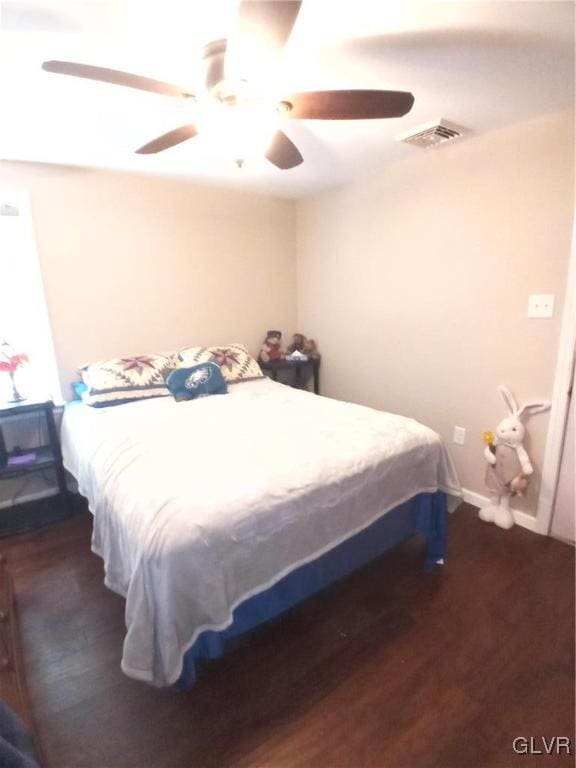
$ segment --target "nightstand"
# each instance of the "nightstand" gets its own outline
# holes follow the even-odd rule
[[[20,478],[32,473],[41,472],[49,468],[53,468],[56,476],[59,502],[66,517],[71,511],[70,499],[67,489],[59,439],[54,417],[54,404],[52,400],[43,398],[35,399],[30,398],[19,402],[0,402],[0,429],[4,420],[12,420],[38,413],[44,419],[47,429],[48,443],[39,447],[23,448],[17,452],[13,451],[7,453],[7,463],[3,463],[0,456],[0,481],[11,478]],[[14,526],[9,526],[9,530],[0,533],[12,533],[28,529],[24,520]]]
[[[315,394],[319,394],[320,389],[319,380],[320,359],[311,359],[304,361],[296,361],[283,359],[269,362],[259,362],[262,371],[270,375],[271,380],[277,381],[279,371],[288,370],[294,370],[295,374],[295,383],[293,386],[300,388],[306,377],[306,373],[311,371],[313,376],[313,386]]]

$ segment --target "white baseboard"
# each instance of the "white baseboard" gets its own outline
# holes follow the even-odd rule
[[[467,503],[479,508],[485,506],[490,502],[487,496],[477,493],[463,487],[462,492],[462,500]]]
[[[516,524],[529,530],[536,533],[541,533],[538,529],[536,517],[525,512],[524,511],[512,509],[514,519]],[[464,488],[462,490],[462,500],[478,508],[485,506],[489,503],[489,497]]]

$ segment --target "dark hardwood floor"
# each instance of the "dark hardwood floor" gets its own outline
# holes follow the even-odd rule
[[[187,768],[234,766],[349,768],[457,768],[573,765],[574,757],[514,755],[511,742],[518,736],[535,737],[542,752],[541,736],[571,736],[574,750],[574,549],[516,527],[508,533],[479,521],[472,507],[464,505],[451,518],[449,556],[446,566],[429,575],[422,571],[423,544],[412,541],[258,631],[231,655],[204,667],[196,687],[182,695],[156,690],[126,678],[119,667],[124,630],[123,600],[103,587],[101,561],[90,552],[91,516],[87,513],[37,532],[2,540],[0,547],[9,557],[15,581],[28,685],[46,764],[51,768]]]

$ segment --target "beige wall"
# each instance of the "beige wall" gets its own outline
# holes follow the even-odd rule
[[[69,396],[68,383],[76,377],[76,367],[88,360],[124,354],[173,349],[186,345],[242,341],[256,352],[267,327],[293,330],[295,315],[294,203],[252,194],[193,185],[186,182],[95,170],[3,161],[0,165],[1,186],[29,192],[58,362],[65,396]]]
[[[413,155],[349,186],[300,202],[297,209],[298,323],[303,332],[317,337],[323,354],[322,389],[329,395],[412,416],[437,430],[450,445],[464,487],[485,494],[482,432],[494,428],[505,412],[495,386],[506,382],[521,399],[551,396],[570,243],[574,197],[573,115],[557,114],[431,151],[413,149]],[[557,301],[553,320],[528,320],[527,305],[529,293],[555,293]],[[548,415],[539,415],[529,422],[530,440],[527,445],[538,468],[542,466]],[[454,424],[467,428],[465,447],[451,444]],[[522,505],[533,513],[538,485],[537,477]]]

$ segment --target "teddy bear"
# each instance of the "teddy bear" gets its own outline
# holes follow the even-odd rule
[[[291,354],[296,351],[303,353],[303,349],[306,341],[306,337],[300,333],[295,333],[292,338],[292,342],[287,348],[287,354]]]
[[[311,360],[315,360],[320,358],[320,354],[316,343],[314,339],[305,339],[303,345],[302,352]]]
[[[523,493],[528,486],[530,477],[533,473],[533,466],[523,444],[525,428],[521,421],[522,416],[545,411],[550,407],[548,403],[539,401],[528,403],[519,408],[515,398],[507,387],[500,385],[498,389],[511,413],[497,425],[495,439],[490,432],[485,433],[486,446],[484,456],[488,464],[485,481],[490,493],[490,503],[479,511],[479,518],[487,522],[493,522],[501,528],[508,529],[515,525],[510,506],[510,499],[513,495]]]
[[[269,330],[259,352],[258,359],[261,362],[271,362],[283,359],[285,355],[282,346],[282,335],[280,331],[274,330]]]

